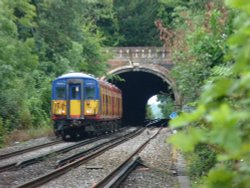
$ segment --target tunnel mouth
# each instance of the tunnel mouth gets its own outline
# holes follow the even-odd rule
[[[146,116],[146,107],[148,99],[153,96],[164,93],[170,95],[174,100],[174,95],[169,83],[164,80],[160,76],[153,73],[141,71],[129,71],[125,72],[113,73],[115,79],[108,79],[107,81],[115,85],[122,90],[123,104],[123,125],[138,125],[145,120]],[[118,75],[118,80],[117,78]]]

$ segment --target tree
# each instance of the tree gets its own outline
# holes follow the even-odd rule
[[[38,57],[33,51],[35,43],[34,39],[27,33],[35,26],[34,20],[35,14],[35,10],[34,6],[30,5],[28,0],[26,1],[6,1],[4,0],[0,2],[0,77],[1,81],[0,86],[0,100],[1,104],[0,111],[0,116],[1,120],[6,126],[5,131],[10,131],[15,128],[28,126],[31,122],[24,121],[30,112],[24,101],[30,97],[26,85],[29,80],[30,73],[36,69],[38,64]],[[23,34],[27,31],[26,35]],[[27,116],[24,115],[25,112]]]
[[[183,104],[196,101],[201,92],[201,88],[204,84],[205,80],[210,76],[211,69],[215,66],[224,65],[224,56],[227,51],[227,46],[225,42],[228,36],[232,31],[232,26],[230,15],[230,11],[226,10],[222,4],[221,6],[221,1],[209,1],[211,2],[201,1],[199,6],[194,6],[196,1],[191,1],[184,3],[184,1],[177,1],[178,5],[174,10],[174,20],[172,21],[176,26],[172,28],[163,27],[165,26],[157,27],[162,30],[161,33],[166,31],[166,35],[160,37],[166,37],[164,46],[170,51],[170,55],[175,65],[171,71],[171,75],[176,81],[177,88],[183,99]],[[169,6],[173,6],[171,1],[165,1],[166,4],[170,3]],[[200,7],[202,2],[204,6]],[[186,8],[191,7],[191,10]]]
[[[112,20],[111,8],[112,2],[107,0],[100,3],[96,1],[68,0],[63,1],[59,0],[25,0],[21,1],[17,0],[10,1],[6,0],[0,1],[0,104],[0,145],[5,136],[15,129],[27,129],[31,127],[37,127],[49,124],[50,110],[50,104],[51,82],[55,77],[71,70],[78,71],[82,71],[100,76],[105,72],[106,66],[105,62],[108,57],[102,53],[104,39],[105,29],[98,26],[97,22],[105,18]]]
[[[41,69],[48,74],[54,73],[58,75],[71,70],[89,72],[93,74],[100,75],[105,69],[104,63],[106,59],[101,50],[103,38],[96,24],[102,13],[99,8],[100,13],[93,14],[92,10],[98,3],[90,1],[74,0],[58,1],[60,0],[46,1],[36,1],[35,4],[37,8],[38,16],[37,22],[38,26],[35,36],[37,43],[37,51],[38,51],[41,64],[40,65]],[[65,21],[61,21],[62,17]]]
[[[151,106],[150,105],[146,105],[146,119],[154,119],[154,117]]]
[[[119,43],[120,46],[160,46],[161,42],[158,38],[158,32],[155,26],[155,21],[161,18],[170,23],[172,19],[171,16],[172,8],[165,5],[159,1],[151,0],[142,0],[128,1],[130,2],[119,0],[115,0],[114,3],[115,10],[117,13],[118,21],[120,30],[120,34],[124,36],[124,40]]]
[[[161,112],[163,116],[163,117],[168,118],[170,114],[174,111],[175,111],[174,101],[172,97],[168,95],[164,94],[160,94],[162,95],[157,95],[157,101],[161,102],[158,105],[158,106],[161,110]]]
[[[208,187],[212,188],[219,187],[239,187],[246,188],[250,186],[249,175],[249,168],[250,162],[249,151],[250,129],[249,125],[250,119],[248,114],[250,107],[248,98],[250,73],[249,64],[250,59],[249,54],[250,50],[249,39],[250,35],[249,33],[250,25],[248,21],[250,18],[250,2],[242,2],[235,0],[227,0],[227,4],[237,10],[237,15],[235,19],[235,33],[231,35],[228,42],[231,51],[226,54],[228,64],[223,70],[227,70],[227,74],[221,73],[222,67],[213,71],[218,73],[213,75],[206,84],[199,100],[197,110],[190,114],[184,114],[170,123],[173,128],[182,127],[186,127],[184,131],[172,137],[172,142],[185,151],[192,151],[201,143],[206,144],[216,155],[216,164],[209,171],[202,187]]]

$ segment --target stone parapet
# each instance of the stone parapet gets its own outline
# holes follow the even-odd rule
[[[109,53],[112,55],[112,60],[130,61],[138,63],[152,63],[156,64],[163,63],[170,63],[170,60],[168,56],[168,52],[165,49],[161,47],[117,47],[113,48],[106,48],[105,47],[104,52]]]

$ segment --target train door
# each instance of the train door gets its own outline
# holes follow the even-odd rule
[[[83,105],[82,101],[83,97],[83,93],[82,88],[83,90],[83,85],[80,83],[69,83],[68,86],[68,109],[69,113],[68,114],[68,118],[73,119],[78,119],[83,118]]]

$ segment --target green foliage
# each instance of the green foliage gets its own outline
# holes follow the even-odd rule
[[[122,78],[118,75],[112,74],[110,74],[106,76],[107,80],[113,82],[111,83],[121,82],[125,82],[125,79]]]
[[[250,128],[249,124],[250,120],[249,113],[250,108],[249,93],[249,88],[250,68],[249,64],[250,58],[250,47],[249,43],[250,33],[249,34],[250,26],[249,20],[250,18],[250,3],[247,1],[227,0],[228,5],[239,10],[239,12],[234,20],[235,28],[235,32],[228,41],[230,52],[228,52],[227,57],[233,57],[235,63],[231,65],[231,59],[227,65],[219,69],[217,67],[213,69],[212,77],[207,83],[198,102],[198,108],[194,113],[188,114],[184,114],[175,120],[171,121],[172,128],[181,127],[193,126],[185,130],[188,133],[182,133],[172,136],[172,142],[185,151],[191,151],[195,148],[197,144],[202,143],[211,149],[216,155],[216,162],[214,167],[209,171],[204,183],[203,187],[209,187],[213,188],[222,187],[239,187],[246,188],[250,186],[249,174],[250,158],[250,147],[249,143],[250,139]],[[186,140],[188,144],[184,144],[180,143],[182,139]],[[227,70],[226,74],[221,74],[222,69]]]
[[[17,127],[23,126],[19,124],[21,121],[20,117],[22,112],[24,114],[28,114],[27,108],[24,105],[24,98],[22,98],[27,96],[28,92],[25,88],[25,81],[22,79],[30,74],[29,73],[36,69],[38,63],[38,59],[37,55],[33,53],[33,51],[35,44],[34,39],[27,36],[21,37],[19,32],[24,31],[20,28],[29,28],[34,25],[32,24],[35,13],[35,10],[33,6],[29,4],[29,1],[21,1],[23,2],[15,1],[1,1],[0,12],[0,68],[0,79],[2,80],[0,86],[0,99],[1,103],[0,112],[0,117],[2,118],[3,126],[5,126],[4,130],[8,132]]]
[[[38,27],[35,36],[37,43],[37,51],[42,62],[40,65],[43,71],[47,73],[48,75],[53,74],[59,75],[68,71],[83,71],[98,75],[102,74],[106,68],[104,63],[107,59],[102,53],[101,49],[104,38],[101,33],[96,24],[98,20],[105,16],[106,7],[100,7],[96,11],[94,8],[100,4],[96,2],[76,0],[73,1],[69,0],[64,1],[54,0],[52,1],[43,1],[35,3],[36,6],[39,11],[37,15],[39,19],[37,21]],[[62,17],[65,21],[61,21]]]
[[[230,172],[228,169],[222,168],[220,168],[216,170],[211,170],[211,171],[208,176],[211,177],[211,181],[210,182],[209,181],[207,186],[210,187],[218,188],[221,187],[234,187],[233,184],[234,184],[232,180],[233,180],[234,173]]]
[[[163,3],[167,4],[169,6],[175,7],[175,8],[180,6],[190,8],[188,9],[192,9],[192,11],[199,11],[206,8],[205,7],[204,5],[210,2],[213,2],[217,4],[222,4],[223,1],[217,0],[218,1],[204,0],[159,0]]]
[[[104,35],[105,36],[104,43],[105,46],[116,46],[121,42],[125,40],[123,35],[120,32],[120,23],[118,22],[118,18],[117,14],[118,14],[115,10],[114,4],[113,1],[107,0],[103,0],[105,1],[100,1],[91,9],[93,10],[92,13],[93,17],[98,17],[95,15],[99,15],[98,19],[96,19],[96,24],[100,29],[100,30]]]
[[[155,25],[155,20],[162,19],[169,23],[170,23],[172,19],[171,14],[174,8],[165,5],[159,1],[151,0],[137,0],[131,1],[115,0],[114,3],[115,10],[118,18],[119,30],[120,35],[124,37],[124,40],[121,40],[118,45],[123,46],[157,46],[161,45],[159,38],[158,30]]]
[[[178,145],[182,145],[183,147],[183,151],[187,152],[194,151],[195,147],[196,143],[197,144],[203,140],[205,140],[204,134],[205,136],[205,131],[202,129],[197,129],[190,127],[188,129],[175,135],[172,137],[171,138],[171,142],[176,143]]]
[[[3,138],[3,137],[6,133],[6,132],[2,118],[0,116],[0,147],[1,147],[3,143],[2,144]]]
[[[173,98],[171,96],[164,94],[160,94],[162,95],[157,95],[157,99],[160,103],[159,102],[158,106],[161,110],[161,112],[163,116],[163,117],[168,118],[169,115],[174,111],[175,111],[175,104]]]
[[[191,4],[196,4],[196,1],[189,1],[188,3],[184,1],[175,2],[179,5],[174,10],[175,19],[173,20],[175,31],[174,45],[171,50],[173,51],[172,54],[175,65],[171,71],[171,75],[176,81],[176,86],[182,97],[184,105],[188,103],[193,102],[200,96],[202,87],[211,74],[213,67],[227,67],[224,62],[228,49],[226,42],[228,36],[232,31],[232,11],[226,9],[221,5],[221,1],[216,2],[212,1],[208,2],[204,1],[200,1],[201,5],[193,7]],[[230,54],[227,57],[227,62],[231,61]],[[171,5],[171,1],[165,1],[165,3]],[[195,7],[196,11],[192,10]],[[187,8],[191,6],[191,9]]]
[[[146,119],[154,119],[155,118],[153,114],[152,109],[150,105],[146,105],[146,117],[145,115]]]
[[[199,144],[195,146],[195,149],[193,154],[191,154],[187,155],[186,157],[190,164],[189,167],[188,171],[189,173],[192,177],[196,177],[199,179],[200,179],[199,177],[203,175],[206,175],[209,170],[213,167],[216,162],[216,153],[206,145],[204,144]]]
[[[200,94],[202,85],[203,85],[203,81],[208,77],[210,68],[205,64],[198,62],[185,62],[179,61],[176,65],[171,72],[171,74],[175,79],[176,77],[176,82],[178,90],[183,97],[183,103],[185,104],[189,102],[191,102],[197,99],[197,98]]]
[[[105,62],[108,57],[102,53],[102,48],[106,38],[110,38],[113,34],[107,35],[108,27],[102,24],[103,19],[112,25],[116,24],[112,1],[108,0],[100,2],[94,1],[70,0],[60,1],[62,0],[44,0],[40,1],[34,0],[25,0],[21,1],[17,0],[10,1],[6,0],[0,1],[0,104],[0,145],[6,135],[17,129],[29,129],[44,126],[50,124],[50,105],[51,83],[55,76],[62,74],[69,71],[84,71],[99,76],[104,74],[106,67]],[[118,39],[114,39],[111,43],[116,43]]]

